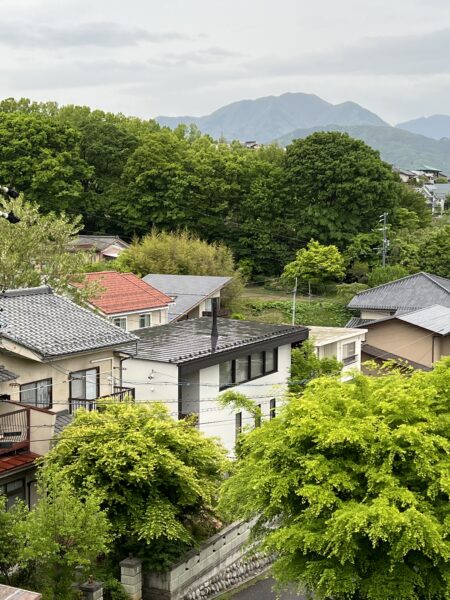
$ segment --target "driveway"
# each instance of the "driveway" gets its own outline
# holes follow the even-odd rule
[[[276,594],[271,590],[275,582],[272,578],[268,578],[257,581],[254,585],[243,590],[232,596],[232,600],[274,600],[277,598]],[[284,592],[278,597],[282,600],[305,600],[304,596],[286,592]]]

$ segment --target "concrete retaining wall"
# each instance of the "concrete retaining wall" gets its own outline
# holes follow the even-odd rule
[[[145,572],[143,579],[143,600],[194,600],[199,599],[206,600],[244,581],[253,577],[264,570],[270,562],[267,558],[257,555],[245,558],[252,523],[238,522],[229,526],[211,538],[198,550],[194,550],[187,554],[179,563],[175,564],[169,572],[163,573]]]

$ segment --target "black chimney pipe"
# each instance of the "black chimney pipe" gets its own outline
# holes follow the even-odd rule
[[[212,323],[211,338],[211,342],[212,352],[215,352],[217,346],[218,338],[218,324],[217,320],[218,314],[218,298],[211,298],[212,310]]]

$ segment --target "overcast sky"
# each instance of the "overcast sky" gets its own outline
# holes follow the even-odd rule
[[[148,118],[159,115],[206,114],[231,101],[298,91],[316,94],[333,103],[352,100],[375,112],[390,123],[436,113],[450,114],[450,0],[227,0],[0,0],[2,31],[0,38],[0,97],[29,97],[36,100],[55,100],[62,104],[75,103]]]

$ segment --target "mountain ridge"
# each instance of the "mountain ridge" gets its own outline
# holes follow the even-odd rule
[[[219,108],[208,115],[194,117],[187,115],[179,117],[158,116],[155,120],[161,125],[174,128],[179,124],[196,124],[204,134],[208,134],[215,138],[237,139],[241,141],[256,140],[265,143],[269,142],[296,129],[332,124],[343,125],[350,125],[355,124],[388,126],[378,115],[349,100],[335,105],[314,94],[288,92],[279,96],[267,96],[251,100],[240,100]]]

